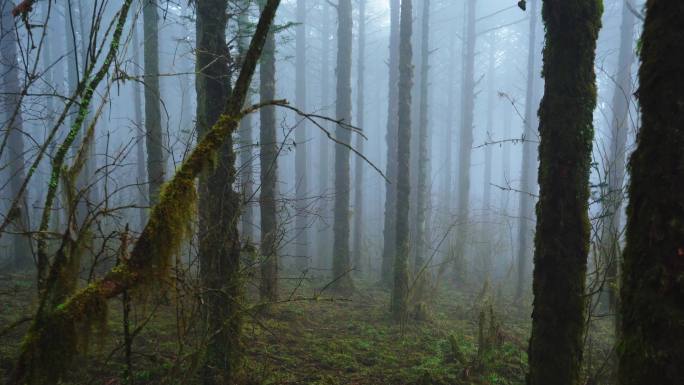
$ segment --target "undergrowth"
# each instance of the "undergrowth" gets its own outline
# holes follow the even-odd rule
[[[478,302],[478,296],[448,291],[433,299],[427,320],[419,321],[413,320],[404,325],[394,323],[388,315],[389,294],[368,283],[357,282],[357,293],[348,298],[309,295],[320,282],[303,285],[291,300],[274,306],[268,317],[248,310],[244,328],[247,357],[244,383],[252,385],[283,384],[379,384],[407,385],[476,384],[509,385],[523,384],[527,363],[526,351],[529,328],[529,312],[517,310],[505,301],[497,301],[493,306]],[[133,368],[129,378],[125,378],[126,367],[123,355],[121,325],[121,301],[109,301],[108,334],[84,355],[78,358],[79,365],[68,374],[65,384],[198,384],[196,374],[201,355],[201,331],[196,327],[199,322],[177,322],[177,314],[195,314],[192,302],[183,303],[182,311],[172,295],[167,294],[134,306],[134,330],[140,327],[133,344]],[[14,278],[16,292],[23,293],[0,298],[2,305],[0,320],[5,325],[20,317],[21,310],[30,315],[33,288]],[[7,376],[17,352],[19,344],[28,324],[23,324],[0,337],[0,376]],[[281,299],[287,299],[293,288],[284,285]],[[485,338],[487,342],[486,348],[479,349]],[[486,321],[480,320],[486,311]]]

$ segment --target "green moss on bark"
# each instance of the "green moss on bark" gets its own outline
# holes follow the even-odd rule
[[[528,385],[575,385],[579,383],[582,358],[585,312],[585,284],[590,225],[588,216],[589,178],[593,133],[592,119],[596,101],[596,91],[594,65],[596,42],[601,24],[602,5],[600,0],[544,0],[542,14],[546,29],[546,42],[543,55],[544,63],[545,92],[539,110],[540,125],[539,168],[540,197],[537,207],[537,221],[535,241],[533,288],[534,298],[532,329],[529,350]]]
[[[189,223],[196,209],[197,193],[195,189],[195,179],[204,171],[214,167],[216,153],[233,133],[244,114],[240,112],[268,31],[274,18],[281,0],[268,0],[260,19],[240,74],[223,114],[202,139],[174,176],[162,189],[159,203],[153,207],[150,218],[134,247],[126,264],[119,265],[101,279],[76,292],[60,305],[39,312],[34,319],[20,350],[20,355],[9,383],[17,385],[31,385],[54,384],[64,375],[75,355],[80,341],[86,341],[91,334],[93,327],[106,318],[106,301],[120,294],[125,290],[155,284],[168,273],[172,257],[189,234]],[[127,0],[123,9],[127,11],[131,3]],[[125,21],[127,12],[122,12],[119,17]],[[246,112],[253,112],[256,107]]]
[[[642,115],[642,125],[637,138],[637,147],[630,159],[629,203],[627,213],[626,245],[623,258],[620,303],[621,319],[618,380],[621,385],[653,384],[666,385],[683,384],[684,378],[684,118],[684,3],[675,0],[665,1],[648,0],[640,53],[641,63],[638,94]]]
[[[231,187],[235,182],[235,157],[232,138],[228,136],[212,160],[214,167],[201,174],[198,187],[199,193],[199,254],[201,286],[206,289],[202,291],[202,312],[207,341],[202,371],[203,384],[235,383],[240,371],[242,354],[241,332],[242,324],[242,282],[240,268],[240,239],[237,228],[242,198]],[[226,37],[226,28],[228,21],[227,4],[226,0],[204,0],[196,3],[197,17],[197,64],[196,89],[198,98],[197,113],[197,129],[200,139],[206,134],[221,115],[230,93],[230,57]]]

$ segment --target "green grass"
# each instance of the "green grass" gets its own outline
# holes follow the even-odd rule
[[[469,308],[473,305],[449,306],[441,302],[453,297],[443,296],[431,308],[432,317],[427,321],[411,321],[402,327],[389,319],[387,311],[389,295],[383,291],[358,285],[363,295],[353,296],[350,301],[299,301],[279,305],[274,311],[273,318],[263,321],[268,335],[261,331],[248,336],[249,356],[266,357],[262,360],[249,360],[250,372],[263,374],[254,382],[269,384],[524,384],[525,346],[519,341],[527,341],[523,334],[488,353],[485,364],[476,363],[477,349],[477,325],[474,321],[474,314],[451,314],[460,310]],[[455,334],[465,362],[450,362],[450,334]]]

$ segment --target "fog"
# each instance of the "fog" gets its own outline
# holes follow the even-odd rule
[[[261,258],[268,255],[264,241],[264,176],[274,178],[275,229],[267,231],[275,248],[277,278],[287,289],[304,279],[306,289],[318,294],[341,277],[334,261],[342,241],[348,249],[342,272],[362,288],[391,278],[387,231],[398,219],[388,220],[388,188],[396,192],[399,175],[409,175],[409,268],[412,281],[425,274],[435,286],[455,287],[471,296],[489,290],[525,309],[531,302],[539,140],[537,109],[544,93],[542,58],[545,34],[539,1],[527,1],[525,10],[513,0],[474,1],[432,0],[425,15],[424,0],[413,1],[412,68],[409,168],[403,168],[397,157],[396,116],[398,95],[392,96],[390,78],[404,52],[393,58],[390,52],[392,33],[392,0],[352,0],[351,79],[351,122],[340,115],[337,84],[340,72],[337,1],[307,0],[298,11],[298,1],[282,0],[275,19],[275,105],[265,98],[258,68],[252,80],[245,107],[255,103],[270,104],[251,113],[232,134],[236,173],[229,186],[239,201],[238,229],[248,297],[255,302]],[[123,233],[133,244],[145,227],[157,195],[151,191],[171,179],[204,135],[198,113],[208,103],[225,101],[198,98],[198,76],[206,69],[199,66],[198,17],[195,1],[153,1],[159,21],[151,34],[143,26],[143,3],[134,0],[122,27],[119,46],[108,59],[122,2],[101,0],[36,1],[31,12],[12,18],[12,2],[2,1],[2,134],[0,267],[4,271],[34,271],[40,263],[39,249],[46,246],[52,256],[66,236],[83,249],[79,267],[80,286],[102,276],[120,262]],[[620,245],[625,221],[622,202],[627,179],[624,159],[632,151],[640,120],[634,94],[637,80],[637,40],[641,33],[641,3],[625,11],[623,0],[605,0],[595,62],[597,92],[590,183],[591,242],[586,290],[602,293],[609,263],[599,255],[610,232]],[[214,60],[227,63],[228,72],[219,79],[231,90],[237,81],[246,51],[261,12],[255,1],[228,1],[225,35],[228,52]],[[202,240],[213,219],[202,218],[202,184],[225,159],[221,152],[200,175],[200,210],[186,226],[191,234],[174,255],[174,277],[201,279]],[[340,148],[351,148],[347,188],[337,177]],[[263,143],[263,112],[273,109],[276,143]],[[163,180],[149,177],[156,154],[149,146],[159,146]],[[145,51],[151,35],[158,38],[158,70],[148,68],[155,53]],[[149,133],[157,102],[161,144]],[[263,165],[262,149],[275,150],[276,165]],[[625,59],[620,57],[622,36],[630,42]],[[347,207],[339,207],[338,195],[349,196]],[[337,238],[333,230],[347,228],[345,237]],[[91,101],[83,95],[92,84],[94,92]],[[226,208],[218,203],[214,210],[220,217]],[[340,132],[352,134],[348,145]],[[623,149],[615,136],[627,138]],[[91,82],[101,70],[101,82]],[[634,27],[625,30],[623,18]]]

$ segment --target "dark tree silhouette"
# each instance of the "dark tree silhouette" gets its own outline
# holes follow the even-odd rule
[[[532,317],[532,331],[529,348],[528,385],[578,385],[582,358],[586,306],[585,285],[590,225],[588,215],[589,179],[593,134],[593,113],[596,103],[596,91],[594,65],[596,42],[601,24],[602,5],[600,0],[544,0],[542,14],[546,29],[543,72],[545,83],[544,95],[539,109],[540,131],[539,155],[540,159],[539,176],[540,194],[537,208],[533,284],[534,301]]]
[[[640,56],[639,84],[638,97],[642,114],[642,124],[637,139],[637,147],[629,162],[630,180],[626,238],[620,296],[621,319],[618,380],[619,385],[655,384],[670,385],[681,384],[684,378],[684,264],[684,151],[684,23],[684,3],[675,0],[663,1],[648,0]]]
[[[216,384],[220,379],[233,381],[240,365],[241,353],[241,314],[238,308],[242,295],[240,276],[240,245],[237,226],[241,201],[237,192],[231,187],[235,180],[235,157],[232,138],[228,138],[219,150],[214,168],[200,176],[199,187],[199,231],[198,235],[199,243],[200,276],[203,288],[203,314],[207,336],[207,343],[203,373],[204,384]],[[196,3],[197,69],[196,83],[197,101],[197,130],[200,140],[208,133],[221,115],[230,93],[229,55],[225,32],[228,21],[226,0],[201,0]]]

